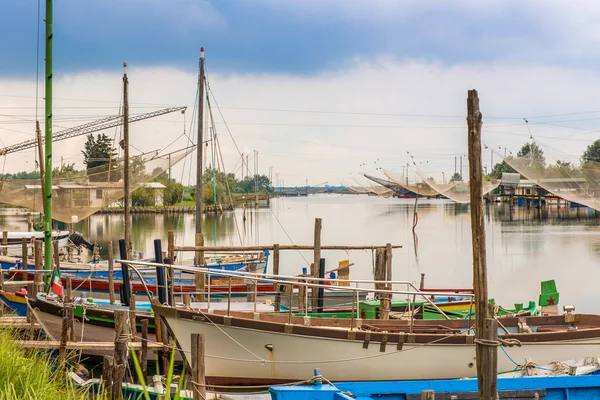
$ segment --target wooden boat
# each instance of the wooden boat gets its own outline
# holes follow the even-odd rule
[[[73,307],[75,341],[98,342],[109,342],[115,340],[114,314],[115,310],[122,310],[129,311],[129,307],[122,306],[118,304],[112,305],[107,301],[76,298]],[[15,293],[0,292],[3,301],[12,300],[9,304],[12,308],[16,305],[21,306],[25,314],[28,301],[43,329],[54,340],[59,340],[61,336],[64,305],[56,296],[48,296],[40,292],[35,298],[27,298],[27,294],[23,290]],[[136,307],[136,326],[139,334],[141,330],[141,320],[148,319],[149,341],[155,341],[155,321],[150,302],[137,302]],[[254,310],[254,303],[242,302],[231,302],[231,309],[238,312],[250,312]],[[256,308],[257,312],[273,312],[273,306],[265,303],[257,303]],[[227,310],[227,302],[214,302],[209,305],[212,310]],[[192,308],[208,310],[209,306],[206,302],[191,302]],[[93,351],[85,350],[87,355],[102,356],[113,352]]]
[[[184,354],[191,354],[191,333],[204,333],[207,347],[206,370],[207,381],[212,384],[270,384],[303,380],[312,375],[313,368],[320,368],[323,375],[332,381],[364,380],[377,381],[400,379],[448,379],[469,377],[476,374],[474,336],[468,333],[464,320],[416,320],[411,324],[406,321],[378,320],[352,320],[275,316],[274,315],[233,313],[229,316],[218,313],[208,313],[175,307],[164,306],[155,301],[153,307],[155,315],[164,319]],[[502,355],[498,356],[498,370],[514,369],[513,359],[522,362],[528,357],[537,364],[545,364],[556,360],[595,356],[600,352],[600,316],[567,314],[555,316],[505,317],[501,323],[510,333],[500,332],[500,337],[518,346],[504,348],[511,359]]]
[[[7,232],[7,243],[0,245],[0,254],[2,254],[14,257],[22,257],[22,239],[24,238],[29,242],[31,238],[35,238],[37,240],[44,241],[44,232],[32,231],[34,232]],[[52,241],[58,241],[59,250],[61,254],[65,252],[68,245],[71,243],[76,247],[82,246],[90,249],[92,245],[87,242],[79,233],[67,231],[53,231],[52,236]],[[28,243],[29,250],[32,254],[34,252],[30,249],[34,246],[32,243]]]
[[[268,264],[269,252],[265,251],[258,254],[246,255],[243,257],[239,256],[225,257],[206,257],[206,267],[215,272],[222,271],[232,272],[239,271],[248,271],[250,264],[257,273],[265,273]],[[108,279],[108,264],[103,262],[73,263],[61,263],[61,270],[74,277],[104,279]],[[19,257],[12,257],[0,256],[0,265],[3,271],[15,268],[24,269],[23,263],[26,264],[27,270],[35,271],[35,266],[30,259],[26,263]],[[145,275],[155,276],[157,269],[150,267],[139,268],[139,271]],[[209,278],[217,283],[223,283],[218,280],[224,281],[223,276],[211,273]],[[177,278],[184,279],[193,279],[193,273],[180,273]],[[118,266],[113,272],[114,279],[122,279],[122,273]]]

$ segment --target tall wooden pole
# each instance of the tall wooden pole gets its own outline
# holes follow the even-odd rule
[[[124,61],[123,65],[124,69],[123,82],[123,137],[124,163],[124,228],[125,232],[124,234],[126,253],[127,260],[132,260],[131,228],[130,209],[130,190],[129,139],[129,119],[128,90],[127,65]]]
[[[52,135],[53,111],[52,103],[53,93],[53,0],[46,0],[46,20],[45,34],[46,38],[45,53],[45,172],[45,188],[47,189],[44,193],[44,268],[48,270],[52,269],[52,209]]]
[[[319,270],[321,255],[321,242],[322,218],[315,218],[314,235],[314,256],[312,269],[310,274],[314,277],[319,277]],[[311,290],[312,302],[312,306],[315,311],[318,304],[318,293],[317,289],[313,287]]]
[[[198,93],[198,128],[197,151],[197,170],[196,193],[196,234],[202,234],[203,210],[203,146],[203,125],[204,95],[204,49],[202,46],[200,55],[199,68]],[[198,265],[202,262],[197,260]]]
[[[490,316],[488,304],[487,272],[485,234],[482,194],[482,174],[481,141],[482,115],[480,111],[478,94],[476,90],[470,90],[468,94],[467,107],[469,172],[473,263],[473,284],[475,297],[476,317],[476,339],[485,339],[486,321]],[[497,352],[496,347],[485,346],[479,342],[476,346],[476,353],[479,394],[479,399],[496,399],[497,393],[497,366],[492,365],[497,359],[492,355]]]

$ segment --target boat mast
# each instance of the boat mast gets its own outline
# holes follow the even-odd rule
[[[44,195],[44,269],[48,270],[52,269],[52,181],[52,109],[52,92],[53,86],[52,81],[53,77],[52,66],[53,20],[53,0],[46,0],[45,53],[45,138],[45,185],[46,191]]]
[[[198,90],[198,131],[197,154],[197,171],[196,194],[196,234],[202,234],[203,210],[203,146],[203,119],[204,97],[204,48],[202,47],[200,52]],[[201,260],[197,260],[198,264],[202,262]]]
[[[127,65],[125,61],[123,64],[124,69],[123,82],[123,139],[124,161],[124,234],[126,253],[126,260],[132,260],[131,247],[131,231],[130,208],[130,193],[129,154],[129,117],[128,94],[128,79],[126,69]]]

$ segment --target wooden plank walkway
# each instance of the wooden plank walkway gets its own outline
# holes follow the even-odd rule
[[[41,329],[41,324],[28,322],[26,317],[10,316],[4,316],[0,318],[0,328],[10,328],[21,329],[25,328],[29,329],[32,328],[37,329]]]
[[[115,346],[115,342],[66,342],[66,349],[71,350],[114,350]],[[29,349],[58,349],[61,345],[60,341],[54,341],[50,340],[46,341],[26,340],[16,340],[15,343],[18,347]],[[159,349],[164,348],[162,344],[150,342],[146,344],[148,349]],[[127,345],[135,350],[142,350],[142,342],[132,342]]]

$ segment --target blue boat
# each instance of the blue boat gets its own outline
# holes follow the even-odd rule
[[[225,259],[216,258],[206,265],[206,267],[216,271],[223,271],[234,272],[239,270],[243,270],[247,271],[249,265],[254,264],[256,273],[265,273],[267,268],[270,251],[263,251],[262,257],[250,257],[246,260],[234,262],[229,262]],[[61,268],[62,275],[69,275],[76,277],[90,279],[108,279],[108,270],[101,269],[97,270],[90,270],[86,269],[98,266],[98,262],[90,262],[86,264],[81,264],[81,268],[77,269],[75,264],[67,264],[66,267]],[[19,269],[23,269],[23,259],[7,257],[0,257],[0,265],[3,271]],[[179,272],[176,273],[175,279],[179,285],[194,284],[193,274]],[[155,275],[156,270],[153,266],[146,268],[137,268],[143,273]],[[118,280],[122,278],[122,271],[118,268],[113,271],[113,278]],[[212,274],[208,277],[213,280],[226,277],[216,274]],[[35,271],[35,265],[27,264],[27,271]],[[137,275],[133,273],[132,280],[140,280]],[[154,283],[151,278],[146,280],[147,283]],[[19,279],[18,275],[15,279]]]
[[[274,386],[269,389],[273,400],[322,400],[381,399],[416,400],[421,399],[422,391],[431,390],[435,391],[435,399],[477,399],[477,389],[477,379],[442,380],[389,381],[385,382],[337,382],[333,384],[322,384],[317,372],[314,384],[299,386]],[[498,393],[500,399],[514,399],[575,400],[600,400],[600,375],[593,374],[580,376],[557,376],[502,378],[498,378]]]

